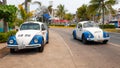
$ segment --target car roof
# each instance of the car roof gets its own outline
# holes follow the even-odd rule
[[[28,21],[23,23],[37,23],[41,25],[41,24],[45,24],[44,23],[36,21]]]
[[[90,21],[82,21],[78,23],[84,24],[85,23],[90,22]],[[91,21],[91,23],[92,22],[94,21]]]

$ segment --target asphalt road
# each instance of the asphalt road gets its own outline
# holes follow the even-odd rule
[[[90,43],[86,45],[84,45],[81,41],[77,40],[74,40],[72,36],[72,30],[74,29],[66,29],[60,28],[62,29],[57,28],[59,29],[55,28],[57,29],[50,29],[53,30],[60,34],[70,49],[69,49],[73,57],[75,64],[77,68],[120,68],[120,44],[119,39],[120,41],[120,34],[113,33],[109,34],[111,35],[111,38],[109,42],[107,43],[109,44],[94,43]]]
[[[72,36],[72,30],[74,29],[60,28],[50,28],[50,42],[45,47],[45,49],[43,53],[36,52],[36,50],[35,49],[21,50],[14,54],[9,53],[4,57],[0,59],[0,68],[120,68],[120,47],[119,42],[114,41],[120,39],[118,38],[119,34],[111,34],[111,38],[108,44],[95,43],[91,43],[84,45],[81,41],[77,40],[74,40]],[[115,38],[116,36],[117,38],[117,39]]]
[[[110,33],[110,38],[111,36],[110,41],[110,43],[116,44],[120,45],[120,33]]]

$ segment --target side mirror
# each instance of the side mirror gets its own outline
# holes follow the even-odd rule
[[[19,29],[16,29],[17,32]]]

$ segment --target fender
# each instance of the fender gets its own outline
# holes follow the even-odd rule
[[[83,31],[82,37],[84,34],[85,39],[90,38],[94,38],[93,34],[88,31],[84,32]]]
[[[17,40],[16,42],[16,37],[14,36],[10,36],[7,42],[7,44],[12,45],[18,45]],[[14,41],[12,42],[14,43],[10,43],[10,40]]]
[[[44,40],[42,36],[40,35],[35,35],[32,40],[31,39],[30,46],[32,44],[42,44],[43,39]],[[36,43],[35,40],[35,39],[39,41]]]

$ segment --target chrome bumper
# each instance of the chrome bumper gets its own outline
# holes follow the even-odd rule
[[[34,48],[41,47],[41,44],[35,44],[31,45],[8,45],[7,48],[10,48],[21,49]]]

